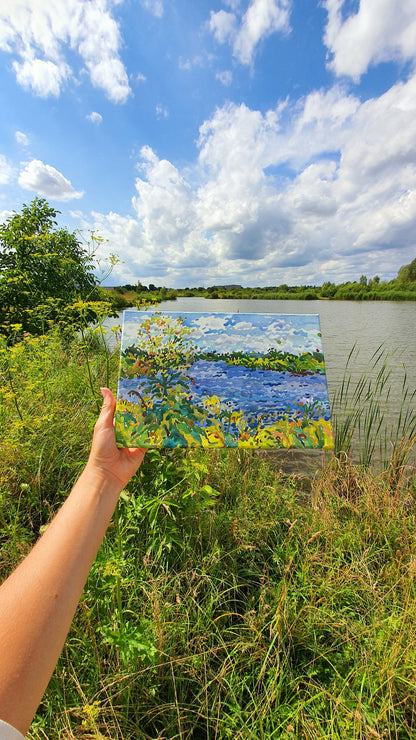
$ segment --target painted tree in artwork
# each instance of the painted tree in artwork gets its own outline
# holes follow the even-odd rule
[[[139,327],[137,337],[133,345],[123,352],[121,374],[127,378],[140,378],[140,385],[153,395],[158,401],[177,404],[177,396],[179,392],[189,391],[191,382],[187,372],[192,364],[196,347],[191,340],[192,329],[184,325],[181,317],[174,318],[165,315],[153,314],[143,319]]]
[[[192,330],[183,323],[181,317],[174,318],[164,315],[154,314],[142,319],[134,345],[126,349],[123,354],[122,367],[122,373],[123,377],[147,376],[157,374],[167,376],[173,369],[187,371],[192,364],[196,348],[191,339]]]
[[[190,435],[189,428],[195,423],[197,411],[192,402],[192,381],[187,372],[192,364],[196,348],[191,339],[192,330],[185,325],[180,317],[174,318],[156,313],[142,319],[134,344],[126,349],[122,354],[121,376],[130,379],[138,378],[137,388],[131,388],[129,394],[135,399],[136,407],[133,415],[128,404],[120,404],[116,416],[116,430],[122,427],[124,435],[131,421],[136,424],[138,436],[143,432],[151,438],[160,435],[162,429],[167,441],[166,446],[187,443],[186,435]],[[199,442],[200,435],[195,426],[196,438]]]

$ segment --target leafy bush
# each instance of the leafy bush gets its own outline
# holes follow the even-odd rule
[[[0,225],[0,333],[10,338],[28,332],[32,334],[42,334],[57,323],[74,328],[90,323],[106,309],[111,309],[110,304],[104,302],[97,289],[97,280],[93,273],[92,256],[82,244],[75,233],[69,233],[66,229],[58,228],[55,220],[57,212],[47,204],[46,200],[36,198],[29,206],[23,205],[21,214],[16,213],[7,219],[5,224]]]

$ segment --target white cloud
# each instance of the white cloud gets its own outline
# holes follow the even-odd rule
[[[141,5],[147,10],[153,14],[156,18],[162,18],[164,11],[163,3],[162,0],[141,0]]]
[[[47,61],[36,59],[26,59],[22,62],[13,61],[13,68],[16,74],[17,82],[23,87],[32,90],[36,96],[43,97],[53,96],[58,97],[63,83],[70,75],[70,68],[64,63],[57,64],[49,60]]]
[[[0,154],[0,185],[5,185],[9,184],[12,180],[14,175],[14,171],[12,166],[8,160],[4,155]]]
[[[195,68],[206,68],[207,66],[211,66],[214,59],[213,55],[203,51],[201,54],[197,54],[190,58],[186,58],[180,57],[178,64],[179,68],[183,71],[189,71]]]
[[[225,86],[230,86],[232,83],[233,75],[232,77],[232,72],[229,70],[226,70],[216,73],[216,78]]]
[[[48,198],[64,201],[81,198],[84,192],[75,191],[70,181],[63,176],[60,172],[53,167],[44,163],[34,158],[31,162],[27,163],[19,175],[18,182],[20,186],[24,189],[33,191]]]
[[[224,11],[211,12],[209,27],[219,43],[231,42],[234,56],[241,64],[249,65],[252,63],[256,50],[260,42],[275,32],[288,33],[290,30],[290,16],[291,0],[252,0],[244,14]],[[228,3],[236,12],[238,8],[238,3]]]
[[[168,112],[167,108],[159,104],[156,107],[156,114],[157,118],[165,118],[165,120],[168,116]]]
[[[20,0],[0,6],[0,49],[14,55],[13,67],[18,83],[40,97],[58,96],[64,84],[81,70],[74,71],[69,65],[68,53],[78,53],[93,85],[102,89],[110,100],[116,103],[124,103],[130,93],[127,75],[119,56],[121,41],[118,25],[111,15],[109,0],[51,0],[47,4],[36,0]]]
[[[416,59],[416,0],[408,0],[401,2],[394,0],[360,0],[358,11],[344,18],[345,0],[324,0],[323,4],[328,12],[328,20],[324,40],[331,54],[330,66],[337,75],[347,75],[358,81],[361,75],[365,73],[371,65],[392,60],[400,62]]]
[[[259,42],[273,33],[280,31],[285,33],[289,32],[290,0],[252,0],[250,5],[242,20],[242,24],[234,44],[234,54],[241,63],[246,64],[251,64],[255,50]]]
[[[223,3],[227,6],[231,8],[233,10],[235,10],[239,7],[241,0],[223,0]]]
[[[102,115],[97,112],[93,111],[86,117],[88,120],[95,124],[100,124],[102,121]]]
[[[145,146],[141,151],[140,176],[136,179],[135,217],[127,220],[115,214],[95,216],[93,227],[109,239],[109,251],[119,252],[125,261],[125,280],[129,275],[162,285],[193,285],[238,282],[244,284],[317,283],[329,280],[356,279],[374,265],[373,274],[391,273],[414,258],[416,241],[416,75],[406,83],[398,83],[380,97],[361,102],[338,85],[327,91],[315,91],[299,101],[286,101],[264,114],[244,105],[226,104],[201,125],[198,160],[184,171]]]
[[[221,10],[217,12],[211,11],[209,26],[216,39],[220,43],[224,43],[228,40],[234,38],[237,32],[237,20],[235,14]]]
[[[22,132],[16,130],[15,135],[15,139],[18,144],[25,147],[29,145],[29,140],[27,136],[27,135]]]
[[[0,224],[2,224],[6,223],[7,220],[15,215],[13,211],[8,210],[4,210],[0,212]]]

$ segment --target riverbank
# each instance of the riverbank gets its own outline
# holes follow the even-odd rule
[[[142,301],[149,301],[153,303],[181,298],[196,298],[242,300],[301,300],[305,301],[316,300],[363,301],[416,301],[416,259],[399,269],[398,277],[390,281],[381,281],[378,275],[369,279],[363,274],[358,281],[349,281],[338,284],[328,281],[324,282],[322,286],[309,285],[303,286],[282,284],[278,286],[256,287],[244,287],[240,285],[215,285],[208,287],[181,288],[177,289],[153,285],[145,286],[141,282],[105,289],[117,310],[135,306]]]
[[[212,452],[149,452],[141,469],[122,496],[115,523],[111,526],[90,575],[61,659],[28,736],[33,740],[112,738],[116,740],[155,738],[280,738],[356,739],[366,737],[413,738],[416,730],[416,649],[414,644],[416,536],[416,479],[398,456],[376,475],[352,464],[346,455],[325,459],[308,478],[285,474],[263,454],[229,450]],[[26,553],[68,493],[87,458],[92,428],[100,404],[99,385],[116,386],[118,356],[100,341],[100,331],[89,332],[85,341],[62,342],[55,336],[32,338],[0,352],[0,421],[2,430],[0,484],[1,574],[4,578]]]

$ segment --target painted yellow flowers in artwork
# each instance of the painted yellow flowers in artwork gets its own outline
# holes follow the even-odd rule
[[[258,332],[262,315],[197,314],[184,317],[170,313],[139,311],[133,316],[123,332],[118,399],[116,414],[116,435],[119,446],[140,447],[173,447],[180,446],[270,448],[332,448],[333,442],[322,350],[319,346],[319,322],[311,322],[308,331],[291,330],[290,341],[297,341],[297,335],[309,343],[298,352],[263,346],[269,335]],[[271,341],[282,322],[267,317]],[[236,336],[241,342],[244,334],[247,338],[242,349],[235,348]],[[308,348],[313,340],[313,349]]]

